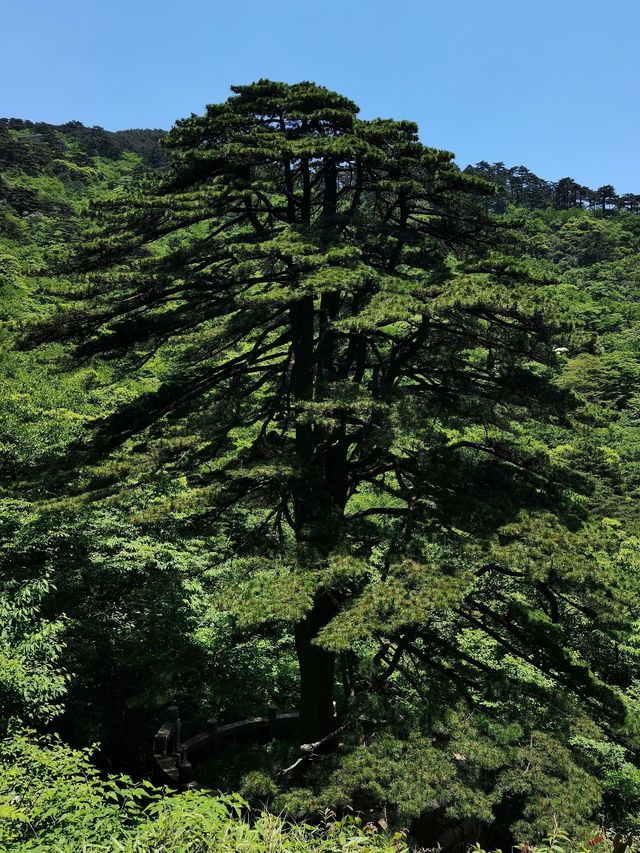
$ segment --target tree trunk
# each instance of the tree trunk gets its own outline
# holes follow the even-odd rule
[[[304,559],[306,554],[327,555],[339,534],[340,524],[336,507],[344,506],[346,495],[346,452],[343,435],[326,450],[327,442],[322,430],[308,422],[296,424],[295,449],[301,479],[294,495],[294,519],[296,539]],[[295,625],[295,640],[300,676],[300,736],[305,743],[317,741],[335,729],[334,704],[335,655],[317,646],[313,642],[319,632],[336,614],[338,605],[328,591],[319,591],[310,612]],[[334,336],[326,326],[339,313],[338,293],[326,293],[321,298],[317,331],[314,298],[310,295],[302,296],[290,309],[294,362],[292,380],[292,390],[296,401],[307,401],[315,399],[314,383],[322,381],[332,368]],[[331,229],[336,210],[338,174],[335,162],[325,163],[324,191],[321,216],[323,227]],[[302,181],[300,220],[306,225],[310,225],[312,204],[309,160],[302,157],[300,169]],[[316,350],[316,330],[320,335]]]
[[[312,643],[318,632],[336,613],[328,594],[322,592],[317,595],[312,610],[295,625],[295,642],[300,672],[300,735],[304,743],[317,741],[333,729],[333,699],[335,656]],[[294,495],[294,518],[296,539],[304,560],[306,551],[322,552],[327,544],[321,532],[327,529],[325,514],[330,506],[324,494],[323,473],[316,453],[314,429],[310,422],[296,424],[295,446],[300,480]],[[314,366],[314,298],[306,295],[291,307],[291,322],[294,357],[292,388],[297,401],[311,400],[313,396]]]
[[[313,644],[313,640],[321,628],[328,623],[335,613],[335,607],[326,595],[319,595],[312,610],[295,627],[295,642],[299,665],[300,681],[300,739],[305,743],[318,741],[335,728],[334,702],[335,655]]]

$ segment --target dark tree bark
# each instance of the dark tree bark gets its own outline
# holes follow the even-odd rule
[[[337,608],[327,593],[322,593],[317,596],[312,609],[295,627],[295,641],[300,673],[300,736],[303,742],[315,741],[327,734],[335,727],[334,710],[335,654],[322,649],[313,642],[320,629],[326,625],[337,612]]]

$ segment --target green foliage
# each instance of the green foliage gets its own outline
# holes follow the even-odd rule
[[[99,128],[0,122],[0,323],[1,361],[0,696],[3,735],[19,720],[40,727],[55,722],[76,745],[100,740],[103,759],[140,774],[164,705],[176,699],[195,728],[213,712],[225,720],[295,703],[301,685],[309,741],[333,726],[334,696],[343,726],[335,753],[316,756],[301,776],[282,774],[292,749],[257,748],[209,771],[210,781],[234,779],[246,798],[304,818],[327,809],[357,809],[400,826],[432,813],[446,826],[469,824],[535,844],[557,817],[573,838],[586,838],[598,813],[626,833],[640,821],[638,635],[640,444],[638,433],[640,219],[606,187],[583,197],[574,183],[547,184],[524,170],[479,167],[475,177],[459,173],[449,154],[422,146],[412,122],[361,121],[351,100],[312,84],[259,83],[234,89],[234,97],[175,125],[158,156],[158,132],[109,133]],[[365,826],[331,818],[322,828],[294,827],[266,812],[246,821],[243,803],[198,792],[172,798],[122,778],[104,781],[83,753],[19,738],[5,742],[3,793],[10,843],[29,849],[200,850],[403,849]],[[495,198],[478,173],[505,185],[507,194]],[[556,832],[547,846],[570,849]],[[30,776],[39,781],[32,800],[26,793]],[[166,167],[143,175],[143,164]]]
[[[50,580],[47,576],[30,581],[6,580],[0,587],[0,737],[14,721],[48,723],[60,713],[62,696],[66,693],[67,675],[60,664],[64,646],[62,638],[65,626],[62,618],[52,621],[42,617],[41,608],[43,600],[51,590]]]

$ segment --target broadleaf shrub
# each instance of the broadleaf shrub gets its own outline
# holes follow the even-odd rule
[[[56,738],[37,738],[29,731],[4,740],[0,746],[0,851],[40,851],[50,853],[184,853],[328,853],[351,851],[355,853],[409,853],[404,833],[391,834],[354,816],[338,819],[329,813],[318,825],[288,822],[284,816],[263,811],[251,812],[247,802],[237,794],[215,795],[205,789],[176,794],[155,787],[146,781],[137,782],[125,776],[102,776],[91,762],[91,749],[73,750]]]

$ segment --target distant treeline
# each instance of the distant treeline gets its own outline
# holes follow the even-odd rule
[[[593,189],[580,184],[568,176],[555,182],[542,179],[523,166],[507,168],[503,162],[491,163],[482,160],[474,166],[468,166],[464,171],[478,176],[501,187],[503,191],[492,202],[493,209],[498,213],[503,212],[509,203],[530,209],[550,208],[561,210],[576,208],[587,209],[606,213],[616,210],[625,210],[633,212],[640,212],[640,194],[629,193],[618,195],[613,186],[609,184]]]
[[[33,150],[28,151],[30,142],[43,143],[52,152],[61,152],[67,149],[70,142],[74,142],[86,157],[98,156],[116,160],[126,152],[133,152],[139,155],[148,167],[157,167],[166,163],[166,157],[158,141],[167,133],[160,129],[132,129],[116,131],[109,131],[99,126],[87,127],[77,120],[58,125],[13,118],[0,118],[0,168],[10,148],[12,156],[16,154],[15,140],[10,140],[9,130],[29,133],[20,137],[19,141],[28,148],[24,153],[33,155]],[[40,145],[40,157],[45,153]]]

